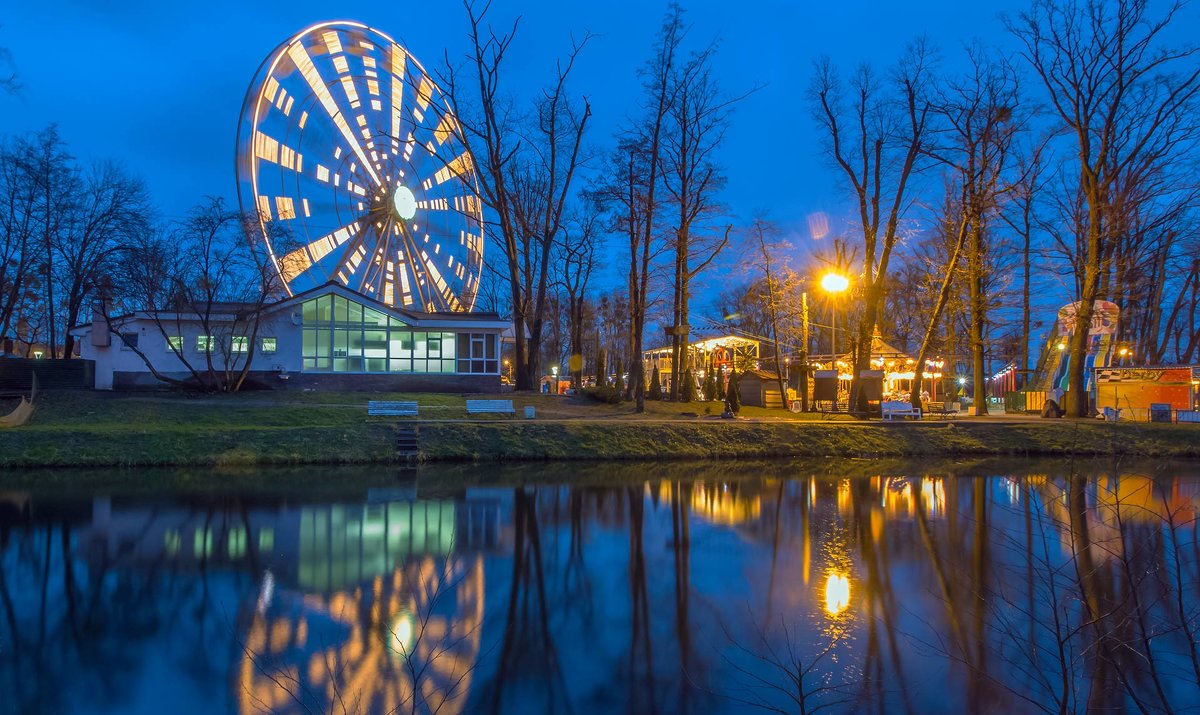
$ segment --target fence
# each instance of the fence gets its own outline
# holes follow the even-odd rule
[[[0,360],[0,392],[28,392],[31,388],[33,373],[37,374],[39,389],[93,389],[95,361],[79,359],[33,359],[7,358]]]

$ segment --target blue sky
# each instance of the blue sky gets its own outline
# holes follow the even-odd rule
[[[313,22],[331,19],[357,19],[396,37],[431,70],[442,62],[443,52],[460,59],[465,51],[466,16],[459,2],[345,4],[302,0],[284,3],[24,2],[13,0],[0,9],[0,46],[9,47],[24,88],[17,97],[0,97],[0,135],[32,131],[56,121],[72,152],[83,161],[114,158],[147,181],[162,217],[178,217],[207,194],[236,198],[233,155],[237,120],[246,88],[260,62],[283,40]],[[736,222],[764,209],[785,228],[796,230],[793,240],[804,251],[809,216],[824,211],[837,224],[846,213],[845,190],[820,153],[820,139],[804,99],[814,57],[827,54],[847,70],[860,61],[886,65],[916,36],[925,32],[953,59],[973,36],[988,42],[1006,41],[997,14],[1010,5],[932,0],[921,4],[872,2],[718,2],[707,0],[687,3],[695,40],[719,39],[718,77],[731,94],[762,86],[739,105],[720,154],[729,179],[724,198]],[[589,96],[594,112],[593,145],[605,149],[618,125],[633,110],[639,89],[636,72],[648,55],[666,5],[625,0],[566,2],[496,0],[492,12],[498,25],[523,17],[507,78],[513,94],[527,98],[550,78],[554,59],[568,48],[571,34],[597,34],[580,61],[573,89]]]

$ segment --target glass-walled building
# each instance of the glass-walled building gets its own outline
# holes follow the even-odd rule
[[[435,373],[498,374],[499,334],[487,332],[459,332],[415,328],[410,321],[332,293],[305,301],[302,306],[303,341],[302,346],[303,370],[314,372],[357,373]]]

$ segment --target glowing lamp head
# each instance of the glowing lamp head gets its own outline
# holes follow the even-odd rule
[[[396,188],[393,197],[393,207],[397,215],[403,220],[410,220],[415,216],[417,205],[415,196],[411,190],[405,186],[402,185]]]
[[[821,286],[826,292],[833,293],[839,293],[845,291],[849,285],[849,278],[836,273],[831,272],[824,275],[821,279]]]
[[[1128,348],[1123,347],[1119,349],[1119,355],[1123,357],[1128,356],[1129,352]]]
[[[1056,347],[1060,351],[1062,351],[1066,349],[1066,343],[1064,342],[1059,342]]]

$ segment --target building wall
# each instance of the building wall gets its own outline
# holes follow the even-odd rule
[[[1174,410],[1192,410],[1195,399],[1195,388],[1191,381],[1200,368],[1188,366],[1171,367],[1112,367],[1096,369],[1096,409],[1101,410],[1107,407],[1114,407],[1123,410],[1122,418],[1144,420],[1149,419],[1149,409],[1152,404],[1169,404]]]
[[[302,389],[320,389],[350,391],[409,391],[491,393],[500,392],[500,374],[341,373],[317,372],[304,373],[302,369],[302,329],[298,306],[294,309],[266,316],[260,325],[248,377],[249,387],[289,390]],[[154,376],[136,352],[123,348],[124,342],[114,336],[108,346],[94,346],[89,336],[83,336],[80,356],[95,361],[95,388],[102,390],[142,390],[163,388],[166,384]],[[168,348],[165,337],[151,319],[130,322],[121,332],[138,334],[138,347],[162,374],[178,380],[187,380],[192,376],[176,354]],[[183,324],[180,332],[183,338],[183,356],[200,372],[206,371],[206,355],[197,348],[197,338],[204,333],[197,322]],[[261,339],[276,338],[276,353],[268,354],[261,353]],[[216,369],[224,369],[225,353],[217,349],[212,356]],[[233,363],[235,369],[242,368],[244,356]],[[476,327],[466,332],[483,332]]]
[[[252,371],[247,376],[246,389],[297,390],[311,389],[315,390],[379,392],[429,392],[496,393],[501,391],[500,376],[467,374],[410,374],[312,373],[281,373],[274,371]],[[112,390],[150,390],[163,388],[165,384],[147,371],[114,372],[112,376]],[[171,373],[170,377],[185,380],[191,376],[186,373]]]
[[[164,384],[155,378],[139,355],[114,336],[107,346],[95,346],[89,336],[84,336],[81,347],[81,358],[95,361],[95,389],[124,389],[142,385],[160,387]],[[301,327],[293,322],[289,311],[264,317],[260,325],[250,370],[257,372],[298,372],[301,367]],[[122,327],[121,333],[138,333],[138,348],[159,372],[184,380],[191,375],[180,358],[170,349],[158,326],[151,320],[136,320]],[[207,370],[207,358],[203,351],[197,349],[197,338],[204,334],[198,322],[182,323],[179,333],[183,339],[183,358],[199,371]],[[260,349],[262,338],[276,338],[277,348],[275,354],[263,354]],[[216,369],[223,369],[226,361],[225,353],[218,349],[211,354]],[[233,367],[240,368],[244,363],[245,356],[236,356],[229,361]],[[115,380],[117,374],[125,377],[120,385]]]

